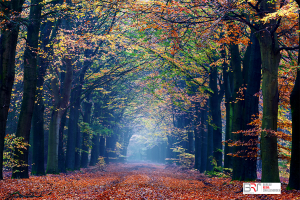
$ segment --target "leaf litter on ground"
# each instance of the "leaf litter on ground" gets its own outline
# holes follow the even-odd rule
[[[282,188],[281,195],[244,195],[242,191],[243,181],[231,181],[231,178],[208,177],[194,170],[181,170],[177,167],[167,167],[164,165],[144,163],[128,163],[126,164],[116,163],[107,165],[105,170],[98,171],[96,167],[91,167],[78,171],[63,173],[56,175],[36,176],[32,176],[28,179],[11,179],[6,176],[4,180],[0,181],[0,199],[125,199],[220,199],[295,199],[300,198],[300,191],[292,190],[286,190],[287,184],[282,182]]]

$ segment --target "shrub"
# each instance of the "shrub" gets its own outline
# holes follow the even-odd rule
[[[104,171],[105,167],[106,167],[106,163],[105,162],[104,157],[100,156],[98,159],[98,163],[96,165],[98,169],[98,170],[103,171]]]
[[[18,160],[16,154],[15,156],[15,152],[16,148],[18,150],[20,154],[23,154],[23,151],[27,149],[30,145],[27,143],[23,142],[24,138],[22,137],[15,137],[14,133],[10,135],[7,135],[5,138],[4,144],[3,163],[3,167],[6,169],[10,170],[14,167],[20,167],[28,165],[23,163],[19,160]]]

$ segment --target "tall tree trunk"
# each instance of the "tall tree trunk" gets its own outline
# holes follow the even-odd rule
[[[300,158],[299,160],[300,152],[300,103],[299,105],[300,97],[300,69],[298,68],[294,87],[290,97],[291,110],[292,116],[292,147],[291,158],[290,171],[289,184],[289,188],[292,189],[300,190]],[[298,53],[298,67],[300,64],[300,47],[299,48]],[[296,0],[299,8],[300,6],[300,0]],[[299,19],[299,30],[300,28],[300,17]],[[300,41],[299,40],[299,47],[300,46]],[[300,37],[300,32],[299,34],[299,39]]]
[[[88,166],[89,147],[89,140],[90,140],[89,136],[89,132],[85,131],[82,131],[82,142],[81,163],[81,167],[83,168],[87,168]],[[90,125],[90,118],[91,114],[92,104],[93,103],[89,102],[89,98],[87,98],[87,102],[83,102],[84,114],[83,118],[83,122],[89,125]]]
[[[37,95],[36,103],[35,103],[32,121],[32,126],[33,148],[32,162],[33,164],[32,168],[31,175],[45,175],[44,160],[44,106],[43,102],[42,95]],[[39,94],[43,91],[38,91]],[[37,86],[40,85],[39,83]],[[40,80],[37,81],[40,82]]]
[[[75,149],[76,145],[78,128],[77,126],[79,118],[80,108],[80,97],[82,89],[82,88],[81,84],[72,90],[70,103],[71,103],[69,120],[68,127],[67,149],[66,156],[66,169],[69,170],[75,170]],[[80,148],[79,145],[78,148]]]
[[[291,110],[292,114],[292,142],[291,163],[290,168],[289,187],[292,189],[300,190],[300,158],[299,160],[300,151],[300,106],[299,102],[300,98],[300,71],[298,68],[297,73],[297,75],[294,87],[290,97]]]
[[[208,119],[208,123],[207,128],[208,126],[207,145],[207,154],[206,159],[207,157],[206,166],[206,171],[212,171],[214,166],[213,165],[213,156],[214,146],[213,139],[214,141],[213,129],[214,131],[212,124],[211,115],[212,117],[211,109],[212,105],[211,104],[211,99],[212,97],[210,95],[209,99],[208,114],[210,119]]]
[[[76,138],[75,143],[75,161],[74,166],[75,170],[79,170],[81,165],[81,139],[82,141],[81,132],[78,124],[75,125],[77,129],[75,137]]]
[[[53,45],[51,41],[56,37],[58,28],[60,21],[52,22],[48,20],[48,21],[42,24],[41,25],[40,42],[41,40],[41,48],[43,51],[43,55],[39,56],[38,63],[37,87],[36,96],[33,114],[32,124],[32,128],[33,146],[32,144],[33,152],[33,164],[32,168],[31,175],[45,175],[44,158],[44,113],[43,90],[44,79],[50,58],[53,54]],[[54,4],[58,4],[55,1]]]
[[[72,60],[67,56],[66,57],[65,55],[64,62],[66,66],[66,71],[65,78],[63,82],[63,91],[61,97],[59,94],[58,82],[57,77],[54,77],[51,82],[51,86],[53,94],[54,102],[54,110],[52,111],[52,115],[50,123],[49,134],[47,168],[46,173],[55,173],[59,173],[58,164],[58,153],[59,133],[59,129],[62,117],[67,107],[69,100],[71,88],[72,84],[73,74]]]
[[[258,107],[259,103],[259,97],[253,95],[259,92],[260,88],[261,70],[261,59],[259,43],[252,31],[250,39],[251,44],[249,44],[249,60],[244,60],[244,65],[243,74],[245,78],[245,81],[247,88],[245,92],[245,102],[244,115],[243,113],[244,119],[244,130],[248,130],[254,128],[254,126],[247,125],[252,121],[252,116],[259,113]],[[243,136],[243,142],[246,143],[253,141],[252,145],[244,147],[243,150],[245,151],[246,157],[243,161],[242,170],[242,180],[256,180],[257,176],[256,168],[257,162],[257,158],[252,156],[257,153],[253,149],[257,148],[258,135],[250,135],[248,136]],[[249,63],[247,67],[247,63]]]
[[[277,131],[278,107],[279,96],[278,89],[278,70],[280,59],[280,54],[278,44],[277,34],[272,30],[277,23],[274,19],[269,22],[261,25],[259,34],[258,39],[260,44],[262,64],[262,75],[263,79],[262,83],[263,103],[263,116],[262,123],[261,144],[262,170],[262,182],[280,182],[279,177],[278,163],[277,146],[277,137],[270,132]],[[268,0],[264,0],[261,4],[262,11],[269,12],[273,13],[276,9],[276,4]]]
[[[96,130],[94,129],[95,132],[92,138],[92,146],[91,153],[90,166],[95,166],[98,161],[99,155],[100,157],[99,150],[100,150],[99,143],[99,139],[100,139],[98,130]],[[97,102],[94,105],[93,117],[92,124],[94,125],[99,123],[99,117],[101,117],[102,110],[101,107],[101,103]]]
[[[88,165],[92,166],[95,166],[98,161],[99,153],[99,133],[97,132],[95,132],[92,139],[92,144],[91,155],[90,164]]]
[[[210,88],[212,89],[213,93],[211,94],[210,103],[210,108],[212,120],[213,130],[213,156],[217,163],[217,166],[222,166],[222,132],[221,111],[220,104],[221,102],[217,85],[218,72],[216,68],[211,68],[210,79]]]
[[[200,109],[200,102],[195,102],[195,122],[194,128],[195,138],[195,164],[194,168],[200,171],[201,166],[201,162],[202,144],[202,137],[201,132],[202,134],[201,125],[202,125],[201,123],[202,121],[200,115],[202,111]]]
[[[59,173],[58,164],[58,150],[59,136],[58,138],[60,120],[61,120],[58,115],[58,111],[56,110],[52,110],[50,125],[49,129],[48,148],[47,166],[46,173],[49,174],[57,174]]]
[[[0,180],[3,179],[3,158],[4,142],[6,126],[7,119],[10,102],[12,89],[15,73],[15,58],[19,29],[19,15],[22,11],[22,6],[25,0],[15,0],[13,1],[9,1],[1,2],[6,6],[1,6],[0,9],[6,17],[10,18],[4,26],[1,31],[0,40],[0,169],[1,171],[0,176]]]
[[[80,167],[80,163],[81,135],[77,125],[79,120],[80,106],[81,101],[80,98],[82,94],[82,86],[84,82],[84,78],[87,68],[93,63],[89,61],[85,61],[81,71],[79,75],[78,74],[79,80],[77,79],[76,78],[73,82],[74,88],[72,89],[71,96],[71,103],[72,105],[70,109],[70,115],[68,127],[67,151],[66,154],[66,168],[69,170],[79,169]],[[89,57],[91,53],[90,50],[86,50],[85,53],[85,57]]]
[[[127,150],[131,136],[132,136],[131,130],[128,128],[124,128],[122,132],[123,134],[122,151],[122,156],[125,156],[120,159],[122,159],[121,161],[125,162],[127,159]],[[161,158],[161,155],[158,155],[158,159]]]
[[[58,153],[58,166],[59,172],[63,172],[64,173],[66,172],[65,161],[65,155],[63,141],[64,132],[64,128],[66,123],[67,117],[67,111],[65,111],[62,117],[59,130],[59,136]]]
[[[32,0],[31,3],[29,19],[30,22],[28,26],[27,38],[27,42],[26,47],[24,54],[24,90],[22,104],[17,128],[16,137],[23,137],[23,143],[29,143],[31,124],[35,99],[36,84],[37,76],[37,58],[39,35],[40,21],[42,5],[40,3],[43,1],[39,0]],[[28,169],[28,148],[24,149],[21,154],[17,148],[15,152],[14,160],[15,158],[20,162],[21,166],[19,167],[13,167],[13,171],[12,178],[29,178]]]
[[[233,81],[232,72],[232,71],[226,64],[223,69],[224,84],[225,96],[226,119],[225,136],[225,141],[228,141],[225,143],[224,152],[224,168],[232,168],[232,156],[228,155],[228,154],[233,153],[232,148],[233,147],[228,146],[228,142],[232,142],[232,130],[233,114],[234,104],[232,99],[233,91],[233,84],[232,79]]]
[[[206,171],[212,171],[214,166],[213,165],[212,161],[213,157],[213,126],[212,128],[211,124],[208,124],[207,146],[207,154],[206,159],[207,157],[206,166],[205,172]]]
[[[104,157],[105,155],[105,137],[104,136],[100,136],[99,149],[99,156],[100,156]]]
[[[238,131],[243,130],[243,115],[244,102],[244,98],[243,96],[244,90],[242,90],[243,84],[243,79],[241,67],[241,60],[239,50],[239,48],[237,44],[231,44],[230,46],[231,60],[231,66],[233,78],[233,100],[234,106],[233,113],[232,128],[232,132],[237,132]],[[232,158],[233,163],[233,175],[232,179],[235,180],[240,180],[242,175],[242,171],[240,166],[242,162],[243,159],[241,157],[237,156]],[[234,142],[242,141],[242,134],[240,133],[238,134],[234,133],[232,136]],[[239,152],[243,148],[240,146],[234,146],[233,151],[234,154]]]
[[[201,135],[200,140],[201,146],[200,144],[201,161],[200,170],[199,168],[200,173],[204,173],[206,170],[208,158],[208,137],[208,117],[207,102],[202,108],[200,115],[201,115],[201,122],[200,131],[201,131],[200,135]]]
[[[279,98],[278,87],[278,70],[280,59],[280,52],[279,52],[277,36],[276,32],[272,31],[272,24],[276,24],[276,21],[272,20],[270,22],[262,25],[261,30],[258,37],[260,45],[261,52],[262,66],[262,75],[263,79],[262,83],[263,99],[263,112],[262,129],[264,130],[261,134],[261,146],[262,168],[262,182],[280,182],[279,177],[278,163],[277,148],[277,137],[272,134],[271,131],[277,131],[278,105]],[[274,12],[277,6],[271,2],[264,0],[261,6],[265,12]]]
[[[117,143],[115,133],[113,133],[110,137],[106,137],[106,147],[107,159],[107,163],[111,162],[115,162],[115,161],[117,157],[115,150],[116,148],[116,141]]]
[[[188,137],[188,153],[193,154],[194,154],[194,134],[192,124],[192,120],[193,122],[191,112],[190,110],[187,114],[186,119],[186,129]]]

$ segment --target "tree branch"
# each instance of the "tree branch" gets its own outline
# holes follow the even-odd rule
[[[298,50],[299,48],[299,46],[294,46],[296,47],[280,47],[278,50],[278,52],[282,50],[287,50],[285,51],[294,50]]]

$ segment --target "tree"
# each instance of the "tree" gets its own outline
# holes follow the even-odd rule
[[[40,42],[41,40],[40,48],[43,53],[39,55],[38,61],[37,78],[36,93],[35,98],[36,96],[35,102],[32,121],[32,132],[31,137],[33,138],[33,142],[32,146],[33,150],[32,163],[33,163],[32,168],[31,175],[45,175],[44,160],[44,124],[45,120],[44,119],[44,112],[45,108],[44,101],[44,83],[47,70],[51,62],[51,58],[53,58],[53,47],[54,39],[56,38],[59,27],[61,20],[57,18],[54,22],[49,18],[54,17],[50,15],[46,20],[46,21],[41,24],[40,31]],[[57,5],[59,1],[57,1],[50,5],[52,6]]]
[[[263,131],[261,134],[261,146],[262,168],[262,182],[280,182],[279,177],[278,163],[277,148],[277,138],[272,132],[277,131],[278,107],[279,96],[278,89],[278,70],[280,59],[280,54],[276,30],[278,22],[280,24],[280,19],[278,20],[271,20],[267,23],[263,24],[259,27],[261,31],[258,34],[258,38],[260,46],[261,51],[262,69],[262,76],[263,78],[262,82],[263,102],[263,114],[262,127]],[[273,3],[266,0],[262,0],[260,4],[260,12],[267,13],[271,13],[276,11],[276,4]]]
[[[32,116],[33,114],[36,87],[37,73],[37,67],[39,32],[41,21],[41,11],[42,9],[41,0],[32,0],[31,3],[29,18],[29,22],[27,34],[27,39],[26,48],[24,54],[24,92],[21,109],[16,136],[19,137],[23,137],[25,143],[29,143]],[[13,168],[13,178],[29,178],[28,171],[28,149],[25,150],[21,155],[16,148],[15,155],[15,159],[22,161],[22,166]]]
[[[290,100],[292,117],[292,147],[291,158],[290,171],[289,184],[289,188],[294,189],[300,190],[300,171],[298,170],[300,167],[300,161],[299,157],[300,151],[300,138],[299,134],[300,130],[300,107],[299,103],[300,95],[300,71],[299,67],[300,63],[300,43],[299,41],[298,58],[298,65],[296,79],[294,87],[290,96]],[[296,0],[299,8],[300,6],[300,1]],[[300,30],[300,17],[299,19],[299,23],[298,25]]]
[[[55,75],[54,71],[52,72],[54,76],[52,77],[51,82],[52,93],[53,103],[53,109],[52,109],[50,125],[49,132],[48,154],[47,167],[46,173],[59,173],[58,166],[58,151],[59,133],[60,123],[63,115],[68,105],[69,101],[70,94],[72,82],[73,72],[73,67],[72,58],[68,55],[64,55],[63,59],[63,63],[65,66],[66,71],[64,76],[62,93],[60,93],[59,82],[58,75]]]
[[[0,82],[0,166],[1,170],[0,179],[3,179],[2,168],[3,170],[3,157],[4,141],[6,125],[8,112],[9,108],[12,89],[15,73],[15,61],[16,47],[17,43],[20,24],[19,21],[21,17],[22,7],[24,0],[17,0],[15,1],[9,1],[1,2],[0,13],[2,14],[0,18],[5,23],[1,23],[0,49],[0,75],[1,73]]]

